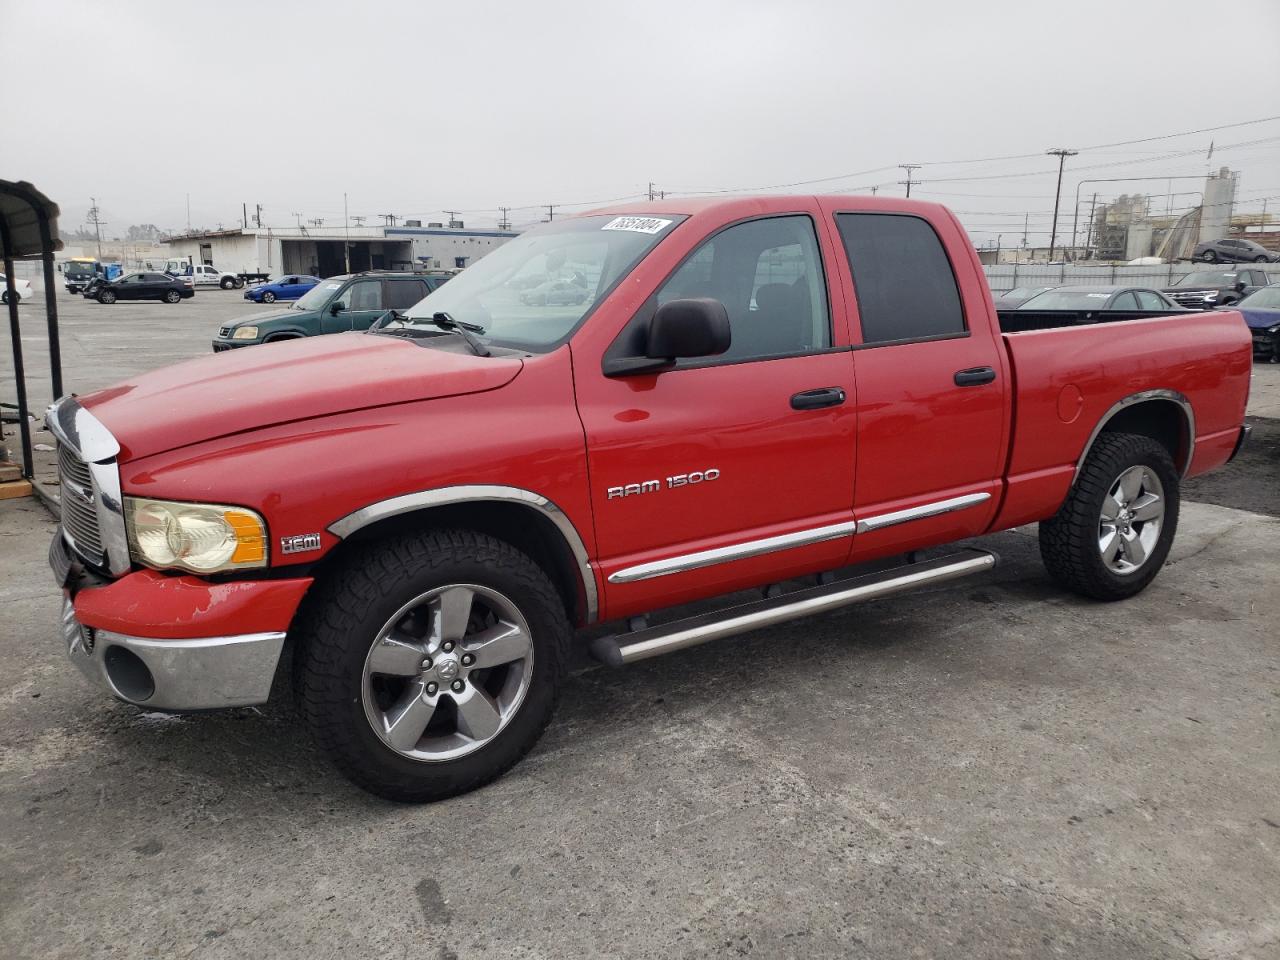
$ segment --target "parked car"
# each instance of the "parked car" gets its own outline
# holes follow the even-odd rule
[[[550,222],[515,237],[375,333],[309,339],[136,374],[122,385],[57,401],[46,418],[58,441],[64,508],[49,560],[66,599],[60,624],[71,661],[105,692],[153,711],[260,704],[293,676],[304,722],[342,771],[369,791],[407,802],[464,793],[501,775],[531,748],[549,721],[570,663],[574,628],[613,621],[629,628],[594,636],[591,653],[613,667],[788,620],[990,570],[997,557],[973,546],[921,559],[914,552],[1037,521],[1046,569],[1066,589],[1105,602],[1136,596],[1159,574],[1177,529],[1180,482],[1227,463],[1240,447],[1251,368],[1249,336],[1237,312],[1191,314],[1004,333],[974,251],[954,215],[937,204],[859,196],[787,196],[635,204]],[[504,282],[538,259],[568,251],[595,280],[583,305],[531,315]],[[697,616],[649,624],[646,613],[768,585],[762,600],[701,605]],[[387,275],[334,278],[330,296],[356,284],[395,285]]]
[[[357,274],[337,276],[320,281],[289,307],[272,312],[255,314],[220,327],[212,345],[215,352],[261,343],[366,329],[388,310],[404,310],[412,306],[448,280],[450,275],[428,275],[398,271],[372,271]]]
[[[559,279],[547,282],[521,293],[519,299],[524,305],[579,305],[585,302],[589,294],[587,288],[570,280]]]
[[[1200,310],[1212,309],[1218,306],[1229,306],[1271,282],[1271,278],[1262,268],[1236,268],[1193,272],[1180,277],[1172,286],[1164,288],[1163,292],[1176,302],[1185,307]]]
[[[1224,238],[1198,244],[1195,248],[1193,254],[1194,259],[1210,263],[1221,262],[1280,262],[1280,254],[1271,251],[1251,240],[1233,239]]]
[[[1054,289],[1056,285],[1043,285],[1041,286],[1027,286],[1014,288],[994,297],[995,306],[999,310],[1014,309],[1030,298],[1045,291]]]
[[[83,296],[103,304],[112,304],[120,300],[154,300],[176,303],[194,296],[193,286],[167,274],[154,272],[134,272],[110,281],[99,279],[84,290]]]
[[[1239,310],[1252,333],[1254,357],[1270,360],[1274,363],[1280,362],[1280,284],[1258,289],[1230,308],[1217,308]]]
[[[1152,311],[1166,313],[1184,312],[1184,308],[1176,304],[1162,293],[1149,288],[1120,285],[1072,285],[1052,288],[1025,300],[1015,309],[1033,311],[1058,310],[1087,311]]]
[[[32,288],[28,280],[15,278],[13,282],[15,302],[19,302],[32,296]],[[10,297],[7,282],[5,275],[0,274],[0,303],[8,304]]]
[[[167,271],[172,276],[190,279],[194,285],[219,286],[223,289],[239,288],[244,286],[245,280],[236,274],[227,271],[223,271],[209,264],[187,264],[178,264],[177,268]]]
[[[269,282],[253,286],[244,292],[244,299],[262,303],[270,303],[280,300],[296,300],[320,282],[320,278],[308,275],[286,275]]]

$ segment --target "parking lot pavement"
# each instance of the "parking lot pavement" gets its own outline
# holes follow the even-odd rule
[[[1280,667],[1276,658],[1278,520],[1214,506],[1186,504],[1171,563],[1145,594],[1112,606],[1073,599],[1047,582],[1028,529],[986,538],[1005,561],[992,575],[692,649],[615,672],[580,662],[545,739],[523,763],[487,789],[431,807],[396,806],[364,795],[335,775],[287,710],[269,709],[173,718],[139,711],[93,692],[65,660],[54,628],[60,606],[43,558],[54,525],[32,500],[0,502],[0,750],[0,941],[12,958],[178,957],[899,957],[1266,958],[1280,951]]]

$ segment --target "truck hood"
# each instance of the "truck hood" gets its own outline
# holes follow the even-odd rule
[[[243,348],[164,367],[78,399],[111,431],[122,448],[122,460],[133,460],[191,444],[287,422],[327,416],[355,410],[480,392],[500,388],[514,379],[523,367],[522,359],[469,356],[421,346],[411,341],[384,336],[347,333]]]

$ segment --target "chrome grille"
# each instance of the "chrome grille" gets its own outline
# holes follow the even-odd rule
[[[97,512],[97,496],[88,465],[66,446],[60,443],[58,449],[61,513],[62,527],[73,547],[84,559],[97,566],[105,565],[102,535]]]

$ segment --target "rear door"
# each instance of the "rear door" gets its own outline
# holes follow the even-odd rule
[[[389,309],[403,312],[415,305],[426,296],[429,291],[424,281],[420,278],[389,278],[383,280],[383,296],[382,305],[384,310]]]
[[[1003,347],[992,328],[994,318],[986,286],[964,234],[942,207],[921,215],[883,212],[827,202],[845,254],[838,271],[849,292],[858,424],[858,451],[853,510],[859,524],[851,558],[859,560],[977,534],[988,526],[998,506],[1009,410],[1009,380]]]

